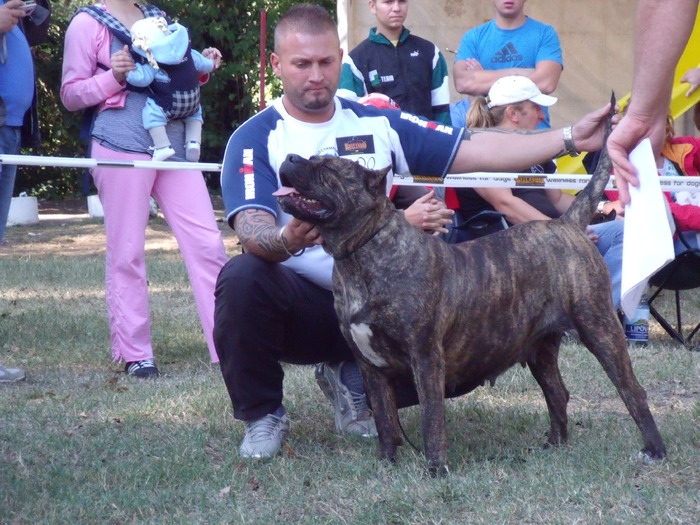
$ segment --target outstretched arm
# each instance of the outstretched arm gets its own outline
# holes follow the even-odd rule
[[[567,153],[562,128],[542,131],[507,131],[496,128],[487,129],[467,129],[449,172],[454,173],[481,171],[519,171]],[[611,104],[607,105],[586,115],[572,127],[573,142],[577,151],[596,151],[602,147],[605,134],[605,120]],[[614,115],[613,124],[619,120],[619,115]]]
[[[611,134],[608,141],[609,154],[614,166],[621,201],[625,204],[629,202],[628,183],[638,185],[636,172],[629,160],[629,154],[642,139],[652,136],[654,129],[664,126],[670,100],[674,72],[680,56],[689,38],[697,14],[698,0],[639,0],[636,18],[634,69],[632,98],[625,117]]]

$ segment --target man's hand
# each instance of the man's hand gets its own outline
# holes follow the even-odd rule
[[[18,24],[20,19],[24,18],[26,14],[23,8],[24,4],[21,0],[11,0],[6,3],[0,5],[0,33],[5,33],[10,31]]]
[[[116,80],[120,83],[124,82],[128,73],[136,68],[128,46],[126,44],[122,49],[111,55],[111,70]]]
[[[445,226],[451,223],[454,211],[446,208],[445,203],[435,198],[435,192],[432,190],[418,199],[404,211],[405,217],[408,222],[413,225],[424,230],[431,231],[435,233],[447,233],[448,231]]]
[[[652,134],[652,128],[649,118],[639,118],[635,115],[628,112],[617,127],[612,132],[607,143],[609,155],[613,165],[620,202],[624,205],[628,204],[630,200],[628,184],[638,187],[639,183],[636,170],[629,159],[630,152],[638,145],[640,141]]]
[[[573,139],[578,151],[597,151],[602,148],[605,136],[605,123],[610,107],[609,102],[605,106],[587,114],[574,124],[572,128]],[[612,122],[614,127],[620,120],[622,116],[618,113],[613,116]]]
[[[284,238],[284,243],[290,252],[294,254],[307,247],[315,245],[321,245],[323,242],[323,238],[315,227],[311,224],[292,217],[290,221],[285,226],[282,234]]]
[[[473,58],[468,58],[464,60],[464,62],[467,70],[482,70],[484,69],[482,65],[477,59]]]

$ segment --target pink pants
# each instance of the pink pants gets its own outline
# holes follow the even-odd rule
[[[217,226],[210,198],[201,172],[185,170],[162,171],[143,169],[97,167],[92,171],[104,212],[106,239],[106,297],[111,335],[112,356],[115,361],[136,361],[153,357],[150,328],[147,276],[145,262],[145,232],[149,217],[149,196],[155,198],[176,238],[190,278],[199,315],[212,362],[219,362],[213,341],[214,289],[218,273],[227,259],[220,232]],[[106,148],[92,141],[92,157],[99,159],[134,160],[151,160],[149,155],[117,152]]]

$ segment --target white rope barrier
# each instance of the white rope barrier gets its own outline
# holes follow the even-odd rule
[[[578,190],[583,189],[590,179],[592,175],[547,174],[514,173],[492,172],[474,172],[458,174],[448,174],[444,178],[438,177],[394,175],[393,183],[397,185],[418,185],[439,186],[459,188],[489,188],[496,187],[519,188],[528,187],[546,189],[563,189]],[[659,176],[659,180],[662,191],[674,192],[683,190],[700,191],[700,177],[678,176]],[[611,176],[606,187],[607,190],[615,190],[614,177]]]
[[[0,155],[0,164],[35,166],[45,166],[65,168],[82,168],[111,167],[145,169],[172,170],[197,170],[205,172],[221,172],[221,164],[211,163],[178,162],[168,161],[131,160],[133,161],[100,159],[40,156],[18,155]]]
[[[582,189],[590,179],[591,175],[514,173],[492,172],[472,172],[474,173],[449,174],[443,178],[439,177],[400,175],[394,175],[393,183],[397,185],[423,185],[462,188],[487,187],[504,187],[513,188],[530,187],[546,189]],[[0,164],[7,164],[33,166],[47,166],[67,168],[81,168],[108,167],[172,170],[198,170],[204,172],[220,172],[222,164],[162,161],[140,161],[102,160],[83,158],[18,155],[0,155]],[[700,191],[700,177],[676,176],[661,176],[659,180],[662,191]],[[613,182],[615,177],[611,177],[606,189],[615,190]]]

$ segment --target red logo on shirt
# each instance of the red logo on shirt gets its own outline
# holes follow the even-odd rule
[[[242,153],[242,160],[243,166],[239,170],[239,172],[245,175],[252,174],[254,173],[253,162],[253,149],[244,149]]]

